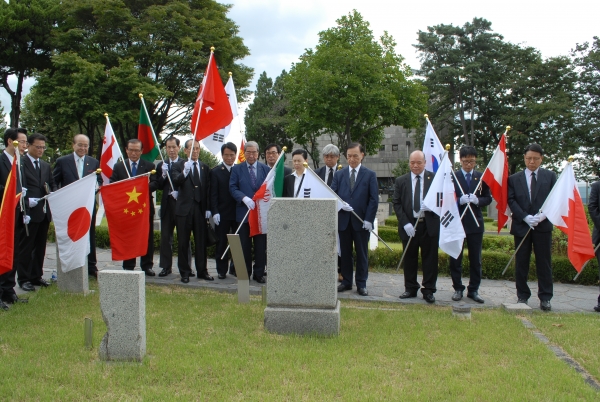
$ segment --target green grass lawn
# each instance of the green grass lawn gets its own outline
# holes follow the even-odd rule
[[[558,359],[513,316],[494,309],[475,310],[471,321],[456,320],[447,307],[400,305],[342,301],[341,334],[336,338],[287,336],[265,333],[263,326],[263,306],[257,297],[248,305],[238,305],[236,295],[175,287],[159,287],[147,285],[146,289],[147,355],[142,363],[107,363],[98,360],[98,345],[105,331],[100,311],[97,293],[86,297],[61,293],[54,286],[32,294],[29,305],[19,305],[0,315],[0,394],[7,400],[276,400],[463,400],[470,401],[493,400],[598,400],[600,395],[585,384],[581,376]],[[89,351],[83,348],[83,323],[85,316],[94,319],[94,349]],[[594,323],[582,315],[563,316],[576,333],[579,328],[589,330]],[[554,316],[535,317],[536,326],[544,327],[539,322]]]

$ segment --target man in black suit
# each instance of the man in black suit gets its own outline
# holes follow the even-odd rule
[[[405,252],[404,267],[405,292],[400,295],[400,299],[415,298],[420,288],[424,301],[434,304],[438,271],[438,250],[440,221],[439,216],[429,210],[423,203],[434,177],[435,173],[425,170],[425,157],[422,151],[417,150],[412,152],[409,157],[410,172],[396,179],[393,198],[393,205],[398,221],[398,234],[402,241]],[[421,250],[422,268],[423,273],[422,288],[417,279],[419,249]]]
[[[188,250],[190,239],[193,232],[195,247],[194,252],[195,264],[198,278],[210,281],[215,279],[208,274],[207,267],[206,240],[207,220],[210,216],[209,195],[210,177],[208,165],[199,161],[200,149],[199,141],[189,139],[184,146],[190,150],[190,159],[185,162],[181,161],[173,166],[172,177],[174,184],[179,187],[176,207],[178,242],[178,266],[182,283],[188,283],[191,272],[191,262],[188,257]]]
[[[595,247],[597,247],[600,242],[600,181],[597,181],[592,184],[591,188],[590,197],[588,203],[588,210],[591,218],[594,224],[592,239]],[[598,297],[598,304],[594,308],[595,312],[600,312],[600,294]],[[596,256],[600,266],[600,248],[596,252]]]
[[[162,269],[159,274],[159,277],[164,277],[172,273],[172,257],[173,235],[177,222],[177,218],[175,213],[176,203],[178,196],[178,186],[173,183],[172,176],[173,167],[180,161],[179,155],[180,145],[180,140],[175,137],[171,137],[165,142],[168,159],[159,163],[156,170],[160,174],[158,178],[158,188],[162,190],[162,194],[160,210],[161,228],[160,253],[160,260],[159,265]]]
[[[236,220],[236,202],[229,190],[229,183],[231,174],[231,170],[235,162],[237,152],[237,148],[235,144],[229,142],[222,145],[221,152],[223,162],[211,170],[210,175],[210,202],[213,219],[218,240],[216,247],[216,265],[219,279],[225,279],[227,274],[229,257],[221,258],[228,244],[227,234],[234,233],[237,229]],[[232,262],[228,270],[230,274],[236,276],[235,268]]]
[[[46,200],[40,199],[56,189],[50,165],[41,159],[46,147],[46,137],[41,134],[35,133],[28,137],[28,153],[21,160],[23,172],[23,178],[27,184],[27,199],[29,210],[30,221],[28,225],[29,236],[23,235],[19,241],[18,272],[18,281],[21,288],[26,291],[34,291],[36,285],[46,287],[50,285],[43,277],[43,268],[49,225],[52,219],[50,209]]]
[[[366,285],[368,277],[368,243],[378,206],[378,186],[375,172],[363,166],[362,161],[365,155],[363,146],[358,143],[350,143],[347,148],[346,155],[349,166],[336,172],[333,179],[331,187],[344,202],[344,206],[338,213],[338,230],[341,255],[341,270],[343,281],[338,287],[338,292],[352,289],[354,265],[353,254],[353,248],[356,254],[356,267],[355,280],[358,294],[362,296],[368,296]],[[353,211],[364,221],[362,222],[352,213]]]
[[[272,143],[266,146],[265,151],[265,155],[266,165],[271,169],[273,169],[276,162],[280,155],[282,151],[282,147],[276,144]],[[293,170],[285,165],[284,170],[284,177],[291,175]]]
[[[533,143],[526,147],[524,157],[526,170],[511,175],[508,179],[508,204],[512,212],[512,219],[511,232],[514,236],[515,248],[523,243],[516,255],[516,265],[515,272],[518,303],[527,303],[531,295],[527,280],[532,247],[535,254],[536,269],[538,280],[538,297],[540,301],[540,308],[545,311],[551,311],[550,301],[553,295],[553,285],[551,259],[551,253],[553,225],[540,210],[557,179],[555,172],[540,168],[543,158],[543,150],[540,145]]]
[[[482,263],[481,259],[483,234],[485,230],[481,208],[490,204],[492,199],[489,188],[481,179],[482,173],[474,170],[478,151],[472,146],[462,146],[459,152],[460,161],[462,168],[456,171],[455,175],[458,182],[454,183],[456,196],[459,201],[459,211],[462,217],[462,222],[466,237],[468,251],[470,274],[469,284],[467,288],[467,297],[479,303],[484,303],[478,292],[482,276]],[[463,251],[457,259],[450,257],[449,265],[454,289],[452,300],[457,301],[462,299],[465,287],[462,283],[462,267]],[[470,211],[464,212],[469,204],[477,220],[476,221]]]
[[[99,162],[94,158],[87,155],[89,147],[89,138],[83,134],[78,134],[73,137],[72,145],[74,152],[57,159],[53,172],[54,180],[58,188],[66,186],[90,174],[96,174],[96,170],[99,169]],[[88,255],[88,274],[93,277],[97,278],[97,265],[95,235],[96,211],[96,203],[94,205],[89,234],[90,246],[90,252]],[[102,185],[102,179],[100,175],[97,175],[98,186]]]
[[[22,206],[26,205],[23,203],[17,206],[15,216],[14,242],[13,265],[11,270],[1,275],[0,276],[0,310],[8,310],[7,304],[12,304],[16,302],[27,303],[28,299],[22,299],[17,296],[14,290],[16,284],[15,280],[18,263],[18,256],[19,244],[21,233],[24,229]],[[8,128],[4,134],[4,141],[5,149],[0,156],[0,205],[2,204],[3,198],[4,188],[11,170],[15,156],[20,157],[18,149],[14,147],[13,141],[27,141],[25,135],[12,128]],[[22,189],[21,182],[23,181],[24,188],[26,185],[18,169],[16,177],[12,179],[16,181],[16,194],[21,193]]]
[[[153,163],[140,158],[143,146],[141,141],[137,139],[132,139],[127,142],[126,151],[128,158],[121,162],[116,163],[113,169],[113,173],[110,179],[110,183],[127,179],[139,175],[151,172],[155,167]],[[149,216],[150,222],[148,234],[139,234],[148,238],[148,248],[146,254],[141,257],[140,265],[146,276],[155,276],[153,269],[154,239],[153,221],[154,219],[154,205],[152,193],[158,189],[158,182],[155,174],[149,174],[149,187],[150,195],[149,199],[150,205],[150,212]],[[123,270],[134,270],[136,263],[136,258],[123,261]]]

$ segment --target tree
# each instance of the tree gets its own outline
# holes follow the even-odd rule
[[[424,87],[417,80],[410,80],[411,71],[394,49],[396,45],[392,37],[386,32],[376,41],[368,22],[355,10],[337,20],[337,26],[319,33],[319,43],[314,50],[308,49],[300,58],[300,62],[294,64],[284,85],[289,102],[290,125],[288,130],[298,144],[310,144],[316,150],[318,145],[314,139],[323,134],[330,135],[344,153],[348,144],[355,141],[363,143],[368,154],[378,152],[383,135],[383,129],[388,126],[399,125],[408,128],[418,126],[426,107],[426,96]]]
[[[4,108],[0,102],[0,132],[3,133],[6,129],[7,128],[6,125]]]

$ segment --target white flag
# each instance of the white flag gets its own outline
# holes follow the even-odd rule
[[[202,140],[202,144],[218,159],[222,159],[221,154],[221,146],[225,143],[229,142],[234,133],[232,131],[232,126],[237,128],[236,132],[239,131],[238,110],[237,98],[236,95],[233,81],[231,75],[225,87],[225,88],[229,101],[233,116],[233,119],[229,125],[207,137]]]
[[[106,123],[101,156],[100,159],[100,166],[103,184],[108,184],[113,171],[114,165],[118,162],[119,158],[123,159],[122,154],[119,147],[112,127],[108,115],[106,115]],[[99,208],[97,212],[96,221],[95,225],[98,226],[101,224],[104,213],[104,208],[101,196],[99,196]]]
[[[48,195],[47,199],[52,213],[62,271],[67,272],[85,265],[90,250],[89,239],[89,232],[95,197],[96,175],[90,174]]]
[[[427,118],[427,125],[425,137],[423,147],[423,152],[425,156],[426,164],[425,169],[436,173],[440,166],[445,151],[438,137],[433,128],[431,122]]]
[[[297,198],[337,199],[337,208],[338,212],[342,207],[343,203],[331,188],[311,169],[307,168],[305,171],[304,177],[298,191]]]

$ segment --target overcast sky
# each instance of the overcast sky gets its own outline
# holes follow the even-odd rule
[[[278,76],[283,69],[288,70],[306,48],[314,48],[318,42],[318,32],[334,26],[336,19],[356,8],[370,24],[376,38],[386,29],[398,43],[397,51],[412,68],[419,68],[419,62],[413,45],[417,40],[417,32],[439,24],[452,24],[461,26],[475,17],[484,18],[492,22],[492,27],[495,32],[502,34],[507,41],[524,44],[539,49],[544,57],[567,55],[576,44],[592,40],[594,35],[600,36],[599,20],[600,0],[572,0],[564,2],[547,2],[528,0],[507,0],[494,2],[482,0],[468,0],[450,1],[432,0],[420,2],[410,1],[350,0],[224,0],[233,6],[228,16],[240,26],[239,34],[252,54],[243,60],[244,64],[254,68],[255,74],[250,90],[254,90],[258,76],[265,70],[270,78]],[[0,88],[0,100],[6,111],[10,109],[10,100],[5,91]],[[29,79],[26,89],[33,83]]]

